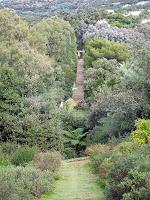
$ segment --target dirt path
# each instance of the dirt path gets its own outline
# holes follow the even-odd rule
[[[84,62],[83,59],[80,59],[78,63],[77,70],[77,75],[76,79],[75,88],[73,92],[73,97],[72,95],[73,100],[79,102],[84,100],[84,96],[83,81],[83,77],[84,79],[83,74],[83,66]]]
[[[44,196],[41,200],[105,200],[105,197],[103,191],[98,184],[96,177],[92,174],[89,168],[88,164],[89,160],[82,160],[76,161],[77,160],[69,162],[68,161],[64,162],[61,169],[62,178],[56,182],[56,187],[54,192],[50,194]]]

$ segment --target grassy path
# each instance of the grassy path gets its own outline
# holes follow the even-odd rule
[[[83,160],[79,161],[77,160],[73,160],[69,162],[65,161],[62,166],[61,171],[62,175],[62,179],[58,180],[56,183],[56,187],[54,192],[50,194],[46,195],[41,198],[41,200],[105,200],[105,197],[103,191],[98,184],[98,183],[95,176],[91,173],[89,168],[88,165],[88,160]]]

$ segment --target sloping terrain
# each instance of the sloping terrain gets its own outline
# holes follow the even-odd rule
[[[83,59],[80,59],[77,67],[77,75],[76,79],[75,88],[73,92],[73,97],[72,97],[74,101],[75,101],[79,102],[84,100],[84,96],[83,81]]]

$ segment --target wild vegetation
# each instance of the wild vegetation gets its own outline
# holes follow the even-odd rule
[[[91,164],[92,166],[103,182],[103,184],[106,184],[106,192],[109,199],[116,200],[120,199],[124,200],[133,199],[138,199],[142,200],[143,199],[148,200],[150,196],[149,188],[150,180],[149,162],[150,156],[149,152],[150,148],[149,144],[150,140],[147,136],[143,136],[148,134],[150,134],[150,125],[149,127],[150,120],[140,120],[136,123],[138,129],[131,133],[132,141],[124,141],[117,145],[103,145],[99,144],[91,146],[92,147],[87,148],[86,153],[90,156],[91,160]]]
[[[37,21],[30,19],[30,23],[20,17],[14,10],[0,9],[0,140],[0,184],[0,200],[15,200],[48,199],[52,194],[54,199],[60,197],[65,192],[68,199],[79,198],[82,193],[85,200],[89,191],[93,200],[101,198],[105,199],[104,190],[108,199],[117,200],[149,200],[150,172],[149,154],[150,134],[150,69],[150,40],[149,23],[142,25],[141,21],[148,13],[138,16],[126,16],[122,10],[123,2],[108,1],[108,8],[117,11],[111,14],[104,6],[98,7],[98,1],[93,2],[94,6],[89,7],[86,0],[87,9],[82,9],[83,4],[78,2],[75,7],[74,2],[64,1],[57,5],[53,0],[54,9],[48,18],[44,10],[45,16],[40,15]],[[80,102],[73,101],[72,92],[77,89],[76,80],[81,74],[76,73],[78,60],[77,49],[86,50],[80,61],[84,62],[84,99]],[[66,161],[61,165],[63,159],[67,159],[81,157],[86,155],[90,157],[90,166],[96,174],[92,180],[92,173],[84,161],[70,160],[71,164]],[[60,176],[59,169],[66,171],[64,181]],[[72,188],[71,183],[79,184],[81,188]],[[67,9],[59,11],[63,3]],[[94,194],[91,189],[87,190],[88,183],[93,188]],[[131,7],[138,3],[133,1]],[[47,1],[42,1],[45,6]],[[71,178],[67,179],[70,172]],[[24,6],[28,5],[24,0]],[[36,13],[36,7],[32,11]],[[64,191],[61,190],[64,183]],[[69,187],[70,191],[66,192]],[[77,175],[80,170],[79,177]]]

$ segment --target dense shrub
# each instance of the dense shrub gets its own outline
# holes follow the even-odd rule
[[[117,145],[114,149],[112,156],[115,155],[113,156],[120,157],[124,157],[131,153],[132,153],[141,147],[140,146],[138,143],[134,142],[125,142],[127,141],[123,142]]]
[[[98,174],[99,174],[101,178],[106,179],[108,178],[108,175],[109,171],[111,168],[113,164],[113,163],[110,157],[109,156],[105,158],[101,164],[98,169]]]
[[[94,152],[96,153],[92,153],[90,158],[91,162],[91,167],[97,172],[99,172],[99,169],[101,165],[105,159],[110,157],[111,153],[109,152],[102,153],[98,152],[99,153]]]
[[[20,180],[18,179],[17,181],[17,169],[13,167],[1,167],[0,170],[0,200],[21,200],[23,199],[30,200],[30,196],[31,197],[29,193],[23,186],[23,182]]]
[[[65,147],[64,152],[64,157],[67,159],[75,158],[77,156],[76,153],[75,149],[72,147],[73,148],[69,147]]]
[[[6,158],[1,154],[0,157],[0,166],[6,166],[10,164],[8,163],[10,163],[8,159]]]
[[[101,144],[93,144],[95,145],[91,145],[91,146],[86,148],[85,153],[87,155],[91,155],[93,153],[105,153],[109,152],[111,148],[109,146]]]
[[[61,156],[59,152],[40,152],[42,153],[38,153],[34,158],[34,161],[35,165],[43,171],[44,170],[48,170],[52,172],[53,172],[57,171],[61,164]]]
[[[52,184],[53,182],[53,174],[49,171],[42,171],[39,169],[37,169],[32,167],[20,168],[22,167],[18,168],[17,175],[20,174],[20,179],[23,180],[25,187],[27,187],[27,190],[31,192],[32,195],[36,197],[40,197],[42,194],[52,190],[53,188]]]
[[[136,151],[131,154],[128,155],[124,158],[120,159],[116,162],[113,163],[113,165],[110,170],[108,177],[108,184],[107,189],[108,197],[113,200],[119,200],[117,199],[127,200],[134,199],[145,200],[149,200],[150,196],[149,185],[150,187],[150,164],[149,162],[150,156],[149,154],[150,148],[148,145],[147,147],[143,147]]]
[[[149,161],[150,157],[150,147],[148,144],[142,145],[135,142],[130,142],[124,141],[113,148],[105,145],[98,144],[92,146],[85,151],[90,155],[91,165],[93,167],[100,177],[107,185],[106,190],[109,199],[116,200],[132,200],[130,199],[137,200],[135,199],[144,200],[148,200],[150,197],[149,187],[150,185],[150,165]]]
[[[16,148],[15,144],[7,142],[5,144],[4,142],[1,146],[1,149],[3,153],[7,155],[11,155],[13,153],[15,153],[13,152],[17,149]]]
[[[87,148],[85,152],[86,154],[90,156],[91,164],[92,168],[97,172],[99,171],[99,168],[100,166],[106,158],[109,158],[111,154],[111,147],[110,147],[106,145],[98,144],[94,144],[96,145],[92,145],[92,146]]]
[[[136,130],[133,132],[131,134],[132,139],[140,144],[142,144],[149,143],[150,141],[150,120],[141,119],[137,121],[136,122]]]
[[[82,110],[77,110],[69,108],[67,109],[65,108],[61,113],[61,117],[63,122],[63,126],[64,144],[64,156],[67,158],[71,158],[76,157],[80,154],[81,155],[86,145],[85,141],[86,135],[85,130],[86,112]]]
[[[18,168],[12,167],[1,167],[0,170],[0,184],[1,182],[0,186],[0,200],[29,200],[33,199],[33,195],[35,197],[40,197],[43,193],[51,191],[53,189],[52,185],[53,181],[53,177],[51,173],[47,171],[42,172],[40,169],[36,169],[32,167],[16,167]]]
[[[99,167],[99,173],[100,177],[104,178],[108,178],[108,174],[110,170],[114,165],[114,163],[116,163],[120,160],[121,160],[130,154],[131,154],[137,151],[140,147],[141,146],[137,143],[124,141],[125,142],[122,142],[116,146],[114,148],[111,154],[110,153],[110,157],[106,158]]]
[[[25,165],[31,161],[33,160],[35,153],[36,152],[34,148],[26,147],[20,147],[22,148],[18,148],[14,153],[12,156],[11,160],[12,164],[16,165],[17,166],[21,165]]]

